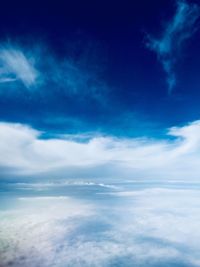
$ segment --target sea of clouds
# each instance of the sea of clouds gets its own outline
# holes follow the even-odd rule
[[[43,185],[31,183],[17,184],[12,184],[5,188],[1,198],[2,202],[0,213],[0,267],[12,266],[17,267],[53,267],[106,266],[142,266],[157,266],[161,267],[169,266],[194,267],[200,265],[199,249],[200,245],[200,234],[199,229],[200,213],[199,182],[173,181],[164,182],[154,181],[133,181],[127,180],[107,188],[89,181],[80,181],[74,184],[68,183],[48,183]],[[73,193],[69,194],[72,190],[73,185]]]

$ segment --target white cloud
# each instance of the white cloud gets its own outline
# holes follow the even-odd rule
[[[120,193],[112,193],[124,199],[121,202],[121,206],[118,212],[120,215],[120,219],[113,224],[117,225],[111,229],[116,229],[113,232],[114,238],[123,244],[126,242],[131,245],[133,239],[140,244],[139,249],[145,249],[143,243],[147,245],[146,251],[150,251],[148,257],[153,260],[163,257],[164,265],[161,264],[157,266],[174,266],[173,264],[168,264],[169,258],[174,259],[177,265],[184,266],[199,266],[200,260],[198,252],[200,246],[198,230],[199,212],[199,191],[197,188],[193,189],[181,189],[182,183],[180,182],[176,188],[162,188],[161,183],[156,189],[155,187],[142,190],[136,190],[131,192],[123,191]],[[144,261],[145,255],[141,253],[137,256]],[[165,255],[162,255],[163,251],[159,249],[164,247]]]
[[[0,212],[0,237],[1,241],[0,250],[0,260],[4,267],[12,264],[16,267],[36,266],[57,267],[72,266],[76,267],[101,266],[133,266],[146,266],[148,261],[148,266],[185,266],[198,267],[200,262],[199,251],[200,244],[199,223],[200,218],[199,207],[200,203],[198,190],[164,189],[154,188],[152,189],[135,191],[127,196],[120,195],[115,201],[108,195],[104,197],[104,201],[97,203],[91,198],[92,205],[86,204],[81,200],[65,197],[32,197],[15,200],[15,208]]]
[[[84,180],[59,180],[52,182],[41,182],[17,183],[9,193],[8,204],[0,206],[0,261],[4,267],[12,264],[16,267],[36,266],[53,267],[73,266],[80,267],[122,266],[139,266],[144,267],[148,261],[148,266],[174,266],[178,265],[196,267],[200,264],[199,250],[200,246],[199,223],[200,217],[199,180],[195,184],[195,189],[189,184],[192,179],[199,179],[200,138],[200,120],[181,127],[172,127],[169,132],[175,139],[158,140],[146,139],[123,139],[112,137],[90,137],[87,142],[82,143],[71,137],[63,139],[40,139],[40,132],[22,124],[0,123],[0,165],[9,168],[18,168],[18,174],[36,174],[42,171],[47,172],[48,180],[54,168],[58,174],[60,169],[66,174],[69,167],[73,167],[76,173],[80,165],[86,168],[93,166],[93,177],[99,171],[98,166],[105,162],[110,165],[113,172],[119,165],[121,170],[108,184],[95,178],[88,182]],[[77,196],[79,200],[69,197],[68,185],[92,187],[91,191],[82,191],[73,187],[73,194]],[[126,186],[124,183],[126,175],[131,178]],[[143,179],[139,186],[132,182],[140,182],[140,178],[147,178],[151,180]],[[31,188],[31,194],[25,192],[24,188]],[[104,172],[102,165],[99,172]],[[149,183],[152,179],[157,182]]]
[[[179,53],[183,43],[193,35],[196,30],[196,22],[200,15],[200,10],[198,5],[192,3],[188,3],[183,0],[179,0],[177,3],[177,9],[175,14],[171,21],[169,21],[160,38],[157,39],[150,36],[147,45],[147,47],[156,53],[160,62],[161,62],[163,68],[167,75],[167,79],[169,94],[173,90],[176,84],[176,76],[174,66],[178,58]]]
[[[32,86],[36,83],[39,73],[35,68],[33,58],[32,58],[24,53],[21,49],[10,47],[2,47],[4,46],[0,47],[0,83],[5,83],[17,81],[21,81],[24,85],[24,86],[28,88]]]
[[[85,204],[72,198],[60,196],[56,197],[31,197],[15,199],[15,211],[12,204],[12,210],[0,211],[0,238],[1,242],[0,247],[0,266],[10,266],[12,261],[14,266],[53,266],[55,260],[56,252],[65,242],[65,237],[75,230],[81,223],[80,219],[83,220],[93,214],[92,205]],[[70,240],[66,240],[67,245]]]
[[[92,137],[86,142],[79,142],[72,138],[66,139],[53,138],[49,139],[44,139],[40,138],[41,132],[21,124],[5,123],[0,123],[0,148],[1,152],[0,159],[0,166],[7,169],[9,174],[9,170],[16,169],[15,174],[36,174],[41,172],[57,174],[64,173],[69,169],[73,170],[78,174],[78,168],[91,169],[94,178],[97,174],[101,165],[102,176],[109,167],[109,172],[115,175],[133,178],[137,176],[142,177],[160,178],[193,179],[198,178],[198,174],[200,170],[200,140],[199,136],[200,130],[200,122],[199,120],[182,127],[174,127],[169,130],[169,134],[175,138],[172,140],[168,139],[164,140],[140,139],[135,138],[123,139],[112,137]]]
[[[106,103],[106,93],[108,89],[106,84],[102,79],[100,68],[97,68],[85,62],[84,64],[79,60],[75,60],[70,56],[64,55],[62,59],[59,58],[46,47],[41,44],[35,44],[30,47],[24,47],[13,42],[12,44],[0,43],[0,85],[4,88],[14,88],[13,92],[15,92],[14,97],[19,88],[16,82],[20,82],[28,89],[32,88],[39,89],[40,93],[44,94],[50,94],[57,95],[58,91],[62,90],[63,94],[69,97],[74,96],[76,100],[84,98],[91,98],[103,105]],[[89,56],[87,60],[91,60]],[[13,83],[15,87],[11,87]],[[39,90],[34,91],[35,92]]]

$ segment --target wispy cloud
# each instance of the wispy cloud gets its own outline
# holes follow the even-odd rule
[[[175,86],[177,81],[175,71],[175,64],[178,58],[178,55],[183,44],[183,43],[193,35],[197,29],[196,22],[200,15],[200,9],[197,4],[189,3],[183,0],[179,0],[177,3],[177,7],[176,12],[173,18],[167,23],[165,28],[160,38],[155,38],[149,35],[147,45],[148,48],[156,53],[159,61],[160,61],[167,76],[168,92],[171,93]]]
[[[17,48],[9,47],[0,47],[0,83],[5,83],[10,82],[21,81],[27,89],[28,88],[34,85],[35,85],[37,79],[39,75],[38,69],[37,71],[35,67],[33,60],[26,55],[23,51]]]
[[[94,63],[89,63],[90,59],[84,60],[75,60],[69,53],[63,56],[63,58],[59,58],[45,46],[41,44],[35,45],[34,44],[30,47],[25,47],[14,43],[8,44],[0,43],[0,83],[4,88],[12,88],[13,83],[15,90],[14,98],[17,91],[21,89],[20,82],[28,89],[32,87],[38,90],[30,90],[31,93],[35,93],[39,92],[44,95],[47,94],[49,98],[50,94],[52,94],[54,98],[60,92],[67,97],[74,97],[74,100],[81,100],[84,98],[91,98],[102,104],[105,104],[105,96],[108,89],[101,76],[101,71],[95,66],[94,68]],[[5,89],[3,94],[6,94]]]
[[[49,71],[47,79],[46,78],[47,83],[53,83],[56,88],[60,88],[65,94],[69,96],[73,96],[80,99],[85,97],[88,98],[92,98],[102,102],[105,98],[106,91],[108,89],[104,81],[100,78],[98,73],[94,70],[92,70],[91,66],[83,65],[77,62],[72,59],[66,57],[66,58],[59,62],[59,61],[54,59],[53,67],[51,66],[47,66],[48,71]]]

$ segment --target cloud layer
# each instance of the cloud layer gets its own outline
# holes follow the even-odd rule
[[[146,138],[139,139],[137,138],[118,138],[110,136],[92,136],[84,141],[78,140],[76,134],[73,140],[73,135],[64,137],[44,139],[41,132],[23,124],[5,123],[0,123],[0,148],[1,152],[0,161],[0,165],[3,171],[3,177],[14,171],[16,175],[33,175],[41,173],[55,175],[63,175],[69,173],[77,175],[88,171],[94,178],[99,172],[99,167],[101,170],[101,174],[106,176],[111,175],[135,177],[137,176],[159,178],[193,179],[198,178],[199,168],[200,140],[199,136],[200,130],[200,122],[196,121],[182,127],[172,127],[168,132],[169,136],[174,137],[161,140],[154,140]]]
[[[73,267],[96,267],[137,266],[163,267],[170,266],[197,267],[200,263],[199,251],[200,243],[199,230],[199,189],[181,189],[181,182],[175,189],[163,188],[158,182],[157,187],[145,189],[141,186],[140,191],[135,187],[133,191],[123,191],[116,193],[96,194],[95,198],[90,198],[89,205],[79,194],[79,200],[65,196],[46,196],[18,197],[11,200],[10,206],[5,210],[0,209],[0,266],[29,267],[41,266],[48,267],[62,267],[66,266]]]
[[[200,10],[198,5],[191,3],[189,3],[183,0],[179,0],[177,3],[177,9],[175,14],[173,18],[167,23],[165,28],[160,38],[153,38],[152,36],[148,36],[148,40],[147,45],[148,48],[156,53],[159,61],[160,61],[167,76],[168,92],[171,93],[174,88],[176,84],[176,76],[174,67],[180,53],[181,48],[185,41],[193,35],[197,29],[196,23],[200,15]]]

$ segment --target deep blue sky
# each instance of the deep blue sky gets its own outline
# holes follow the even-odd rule
[[[176,76],[176,84],[170,94],[166,80],[166,74],[155,52],[147,47],[149,34],[155,38],[160,38],[165,29],[175,15],[177,10],[175,1],[151,1],[144,0],[140,1],[55,1],[50,2],[45,1],[7,2],[2,3],[0,13],[0,39],[3,46],[17,47],[37,58],[36,68],[46,77],[45,82],[27,90],[22,84],[17,85],[17,91],[14,84],[1,83],[0,112],[0,120],[25,123],[39,129],[46,130],[49,134],[65,132],[69,133],[98,132],[109,134],[129,136],[139,136],[143,135],[160,136],[166,128],[199,119],[200,115],[199,107],[200,101],[199,79],[200,59],[199,47],[200,37],[198,17],[191,29],[195,27],[196,31],[177,49],[171,52],[178,54],[173,70]],[[66,83],[62,83],[62,65],[64,61],[73,62],[74,66],[78,66],[78,73],[66,69],[66,75],[71,76],[76,88],[75,93],[69,93]],[[59,72],[59,82],[53,77]],[[179,42],[178,35],[171,41]],[[199,3],[199,1],[192,1],[192,3]]]

